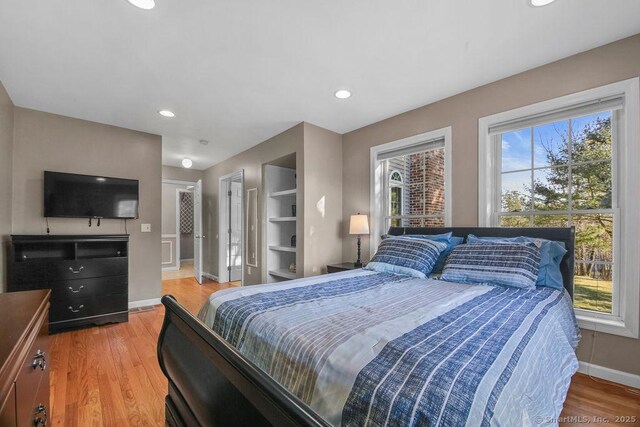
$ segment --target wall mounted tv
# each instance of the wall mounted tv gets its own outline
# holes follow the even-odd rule
[[[44,217],[96,218],[109,218],[132,219],[138,218],[139,190],[139,181],[127,179],[44,171]]]

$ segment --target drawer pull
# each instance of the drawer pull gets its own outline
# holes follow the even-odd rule
[[[81,272],[82,271],[84,267],[82,266],[80,266],[78,270],[74,270],[73,267],[69,267],[69,269],[73,274],[77,274]]]
[[[36,427],[39,426],[46,426],[48,419],[47,410],[46,412],[46,407],[44,404],[40,404],[36,407],[35,412],[34,424]]]
[[[82,284],[77,290],[74,290],[73,287],[69,286],[68,288],[71,292],[75,293],[79,293],[84,287]]]
[[[71,312],[76,313],[80,311],[84,306],[85,305],[81,305],[76,309],[75,309],[71,306],[68,307],[68,308]]]
[[[45,370],[47,365],[46,360],[46,353],[40,350],[37,350],[36,354],[34,355],[32,363],[32,368],[37,370],[38,366],[43,372]]]

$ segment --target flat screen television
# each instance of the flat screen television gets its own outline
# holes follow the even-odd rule
[[[45,171],[44,176],[44,217],[102,218],[109,218],[132,219],[138,218],[139,190],[139,181],[136,180]]]

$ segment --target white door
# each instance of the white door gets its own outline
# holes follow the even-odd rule
[[[194,221],[194,270],[195,278],[201,285],[203,281],[202,266],[202,255],[203,239],[206,237],[201,233],[203,232],[202,221],[202,181],[198,180],[196,184],[193,197]]]
[[[230,215],[229,221],[230,225],[229,240],[229,270],[230,276],[229,281],[238,281],[242,279],[242,191],[242,184],[239,182],[231,182],[230,185],[229,197]]]

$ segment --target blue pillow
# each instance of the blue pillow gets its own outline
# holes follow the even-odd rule
[[[462,283],[483,283],[527,289],[535,288],[540,261],[540,250],[534,243],[506,242],[490,242],[481,244],[463,244],[454,248],[448,258],[440,280]]]
[[[442,273],[448,256],[453,250],[457,246],[463,243],[464,239],[463,237],[452,236],[449,241],[447,247],[440,255],[432,272],[433,273]]]
[[[564,243],[543,239],[525,236],[511,237],[479,237],[472,234],[467,236],[467,243],[508,242],[530,242],[536,244],[540,249],[540,268],[536,282],[536,286],[548,287],[559,290],[564,289],[562,275],[560,269],[560,264],[567,251],[565,247]]]
[[[447,243],[426,239],[421,239],[411,238],[404,236],[395,236],[383,239],[376,253],[370,262],[366,265],[365,269],[374,271],[398,274],[421,278],[426,278],[431,272],[441,252],[446,249]]]
[[[444,242],[448,243],[452,236],[452,232],[447,232],[449,233],[445,233],[433,235],[424,235],[416,234],[400,235],[396,236],[387,234],[381,236],[382,240],[392,237],[401,237],[418,238]]]

